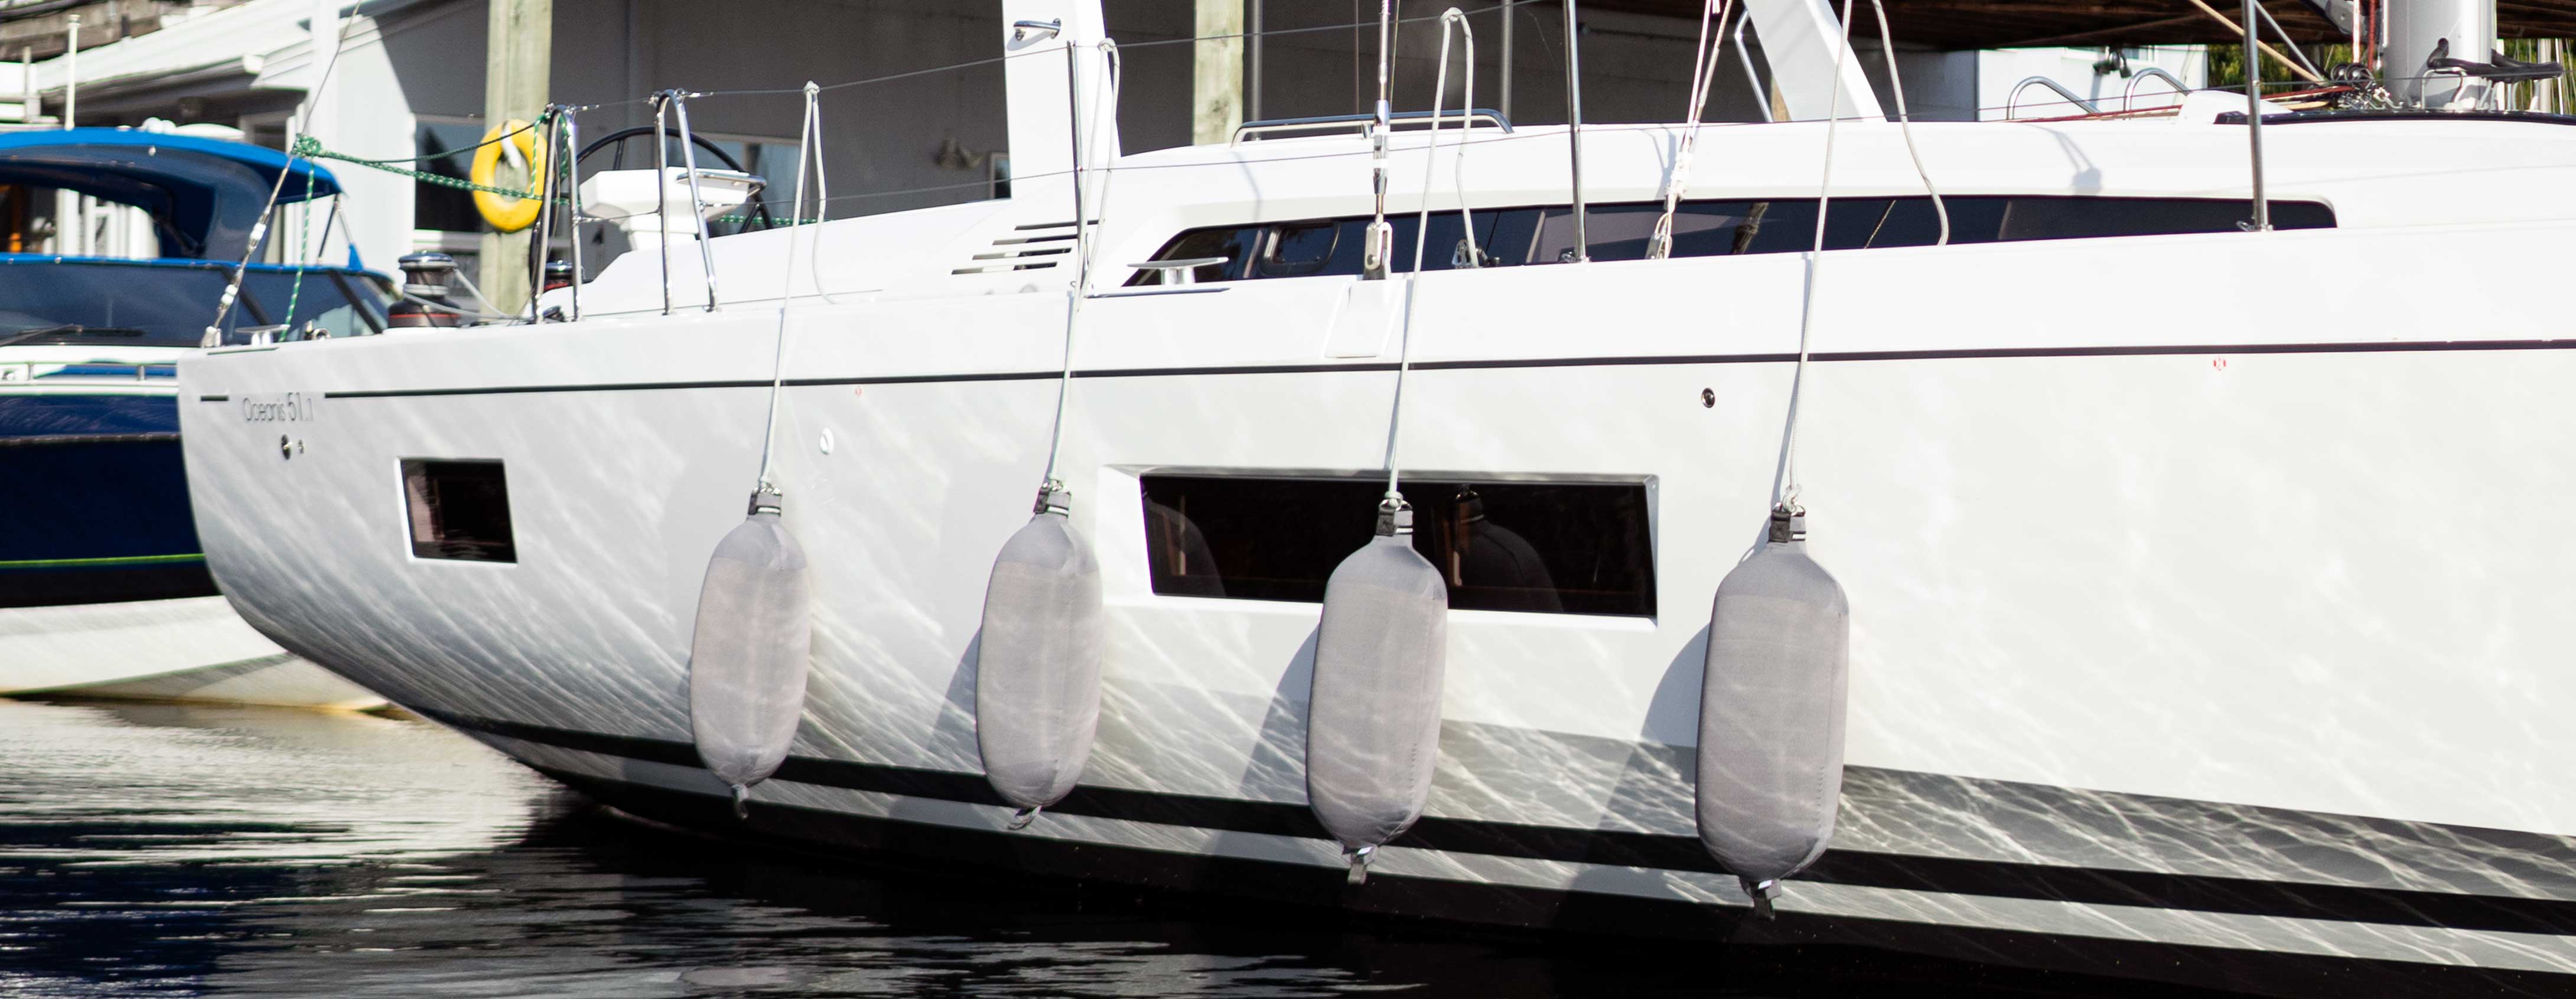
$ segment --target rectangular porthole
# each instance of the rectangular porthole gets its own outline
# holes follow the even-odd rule
[[[502,461],[405,459],[402,463],[413,555],[420,558],[512,563],[516,561],[505,472]]]
[[[1416,510],[1415,548],[1445,575],[1452,609],[1639,616],[1655,614],[1656,596],[1646,487],[1643,482],[1515,481],[1428,477],[1404,482],[1404,493]],[[1161,595],[1319,602],[1334,566],[1371,537],[1384,478],[1150,474],[1141,477],[1152,591]]]

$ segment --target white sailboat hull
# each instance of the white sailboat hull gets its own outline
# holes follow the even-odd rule
[[[1152,594],[1136,477],[1154,470],[1364,473],[1381,463],[1394,355],[1327,356],[1354,321],[1345,278],[1291,279],[1092,301],[1076,355],[1065,476],[1102,561],[1110,627],[1100,741],[1077,797],[1023,833],[981,785],[971,701],[975,631],[991,555],[1022,520],[1045,449],[1064,299],[1059,292],[799,304],[790,320],[779,440],[789,522],[811,556],[817,619],[806,719],[789,763],[738,827],[690,750],[684,659],[705,554],[736,521],[758,461],[775,306],[215,354],[189,362],[185,433],[209,563],[255,624],[291,649],[632,809],[759,835],[935,854],[979,844],[1002,861],[1077,845],[1061,872],[1215,888],[1207,863],[1248,864],[1326,904],[1580,928],[1602,900],[1740,914],[1742,895],[1696,850],[1689,773],[1709,593],[1759,530],[1781,450],[1801,261],[1786,256],[1427,274],[1421,283],[1403,452],[1423,478],[1536,476],[1644,483],[1653,506],[1657,609],[1651,618],[1452,611],[1441,764],[1424,824],[1382,854],[1368,889],[1339,897],[1341,858],[1305,816],[1300,747],[1315,605]],[[1868,940],[1909,926],[2556,974],[2576,970],[2576,801],[2557,762],[2576,753],[2566,649],[2575,648],[2576,467],[2557,459],[2576,362],[2553,307],[2509,291],[2546,282],[2561,224],[2128,239],[1829,253],[1801,451],[1814,554],[1843,581],[1854,609],[1848,786],[1835,850],[1779,903],[1787,919],[1829,916]],[[2458,293],[2490,304],[2467,330],[2389,299],[2279,296],[2233,283],[2191,286],[2187,309],[2225,325],[2176,322],[2151,300],[2107,308],[2097,277],[2190,261],[2216,274],[2309,254],[2426,260],[2470,235],[2499,250]],[[398,463],[406,456],[502,460],[519,560],[492,565],[413,556]],[[245,423],[240,399],[323,395],[301,423]],[[1430,905],[1404,883],[1509,895],[1515,905]]]

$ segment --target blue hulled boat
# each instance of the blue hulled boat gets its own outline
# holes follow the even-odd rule
[[[198,348],[234,266],[276,189],[282,205],[335,196],[341,188],[328,171],[270,149],[219,139],[109,127],[0,134],[0,184],[15,224],[7,242],[13,250],[40,242],[25,220],[65,191],[114,206],[54,220],[57,234],[90,217],[142,238],[124,240],[157,245],[147,255],[103,256],[0,252],[0,693],[52,692],[304,704],[365,705],[375,697],[285,653],[233,614],[206,568],[193,521],[178,433],[177,361]],[[386,281],[358,266],[353,254],[347,266],[253,264],[224,326],[227,340],[266,335],[287,340],[375,331],[385,324]]]

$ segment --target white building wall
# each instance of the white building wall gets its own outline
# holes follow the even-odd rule
[[[386,47],[381,42],[383,26],[364,17],[344,26],[344,49],[331,76],[332,99],[322,106],[330,119],[320,131],[329,147],[363,156],[401,156],[412,150],[414,119]],[[346,193],[339,208],[340,237],[322,251],[329,255],[354,245],[363,264],[370,269],[391,274],[397,258],[411,249],[413,224],[413,183],[409,178],[345,162],[328,163]]]

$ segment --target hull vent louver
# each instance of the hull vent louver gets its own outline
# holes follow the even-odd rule
[[[1059,223],[1041,223],[1017,226],[1009,233],[997,239],[983,252],[975,254],[967,265],[952,269],[955,275],[995,273],[1052,268],[1071,262],[1076,242],[1075,224],[1068,221]]]

